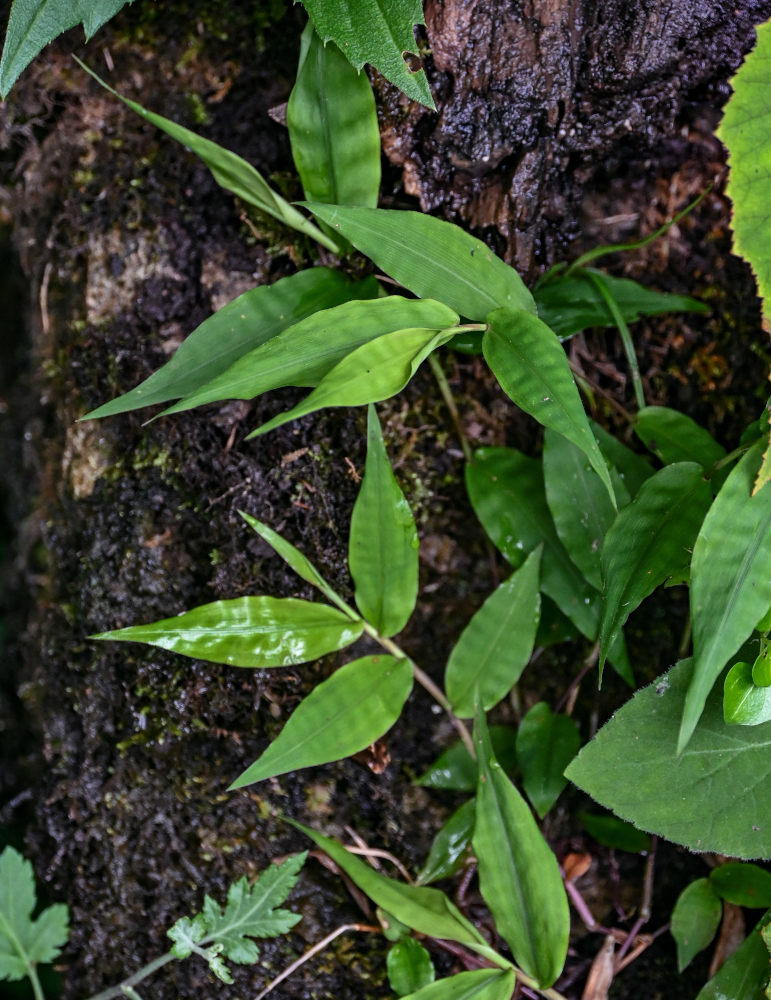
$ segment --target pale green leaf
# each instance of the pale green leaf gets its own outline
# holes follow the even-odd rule
[[[463,864],[468,857],[474,829],[476,810],[475,799],[470,799],[457,809],[442,826],[433,840],[427,859],[417,876],[417,884],[426,885],[432,882],[451,877]]]
[[[724,719],[727,724],[734,725],[754,726],[771,721],[771,687],[758,685],[753,681],[753,666],[746,662],[738,662],[731,667],[725,677],[723,693],[723,701]]]
[[[516,984],[515,973],[511,971],[503,971],[487,969],[463,972],[450,977],[437,981],[406,997],[402,1000],[510,1000]]]
[[[580,748],[580,738],[576,722],[566,715],[554,714],[546,702],[539,702],[530,709],[521,721],[517,734],[517,754],[522,786],[539,816],[543,818],[556,801],[567,782],[563,772]]]
[[[296,599],[260,596],[213,602],[177,616],[145,625],[134,626],[93,636],[93,639],[146,643],[202,660],[242,667],[286,666],[315,659],[351,644],[362,634],[363,622],[356,622],[342,612],[327,606]]]
[[[411,994],[435,981],[435,971],[430,954],[418,941],[410,937],[405,937],[390,948],[387,957],[387,973],[391,988],[399,998]]]
[[[771,907],[771,872],[753,864],[738,862],[727,862],[710,871],[710,883],[721,898],[728,902],[741,907],[766,909]]]
[[[376,655],[358,659],[338,669],[326,680],[316,686],[296,708],[277,738],[272,741],[262,756],[236,779],[229,787],[233,790],[281,774],[342,759],[365,749],[382,736],[397,720],[412,687],[413,675],[409,661],[388,656]]]
[[[704,986],[695,1000],[766,1000],[767,994],[765,989],[769,976],[769,953],[764,943],[762,932],[767,926],[771,914],[767,913],[739,947],[726,961],[715,976]]]
[[[722,904],[708,878],[700,878],[691,883],[679,896],[672,912],[670,929],[677,946],[678,971],[682,972],[695,956],[710,944],[719,926],[722,914]]]
[[[367,453],[364,476],[351,518],[349,552],[349,567],[355,586],[356,602],[363,616],[384,637],[395,635],[403,629],[414,610],[418,591],[418,556],[419,540],[412,513],[391,469],[375,409],[371,405],[368,412]]]
[[[725,449],[713,439],[709,432],[685,414],[679,411],[660,406],[648,406],[638,412],[634,428],[635,432],[642,442],[666,464],[681,462],[698,462],[707,471],[726,454]]]

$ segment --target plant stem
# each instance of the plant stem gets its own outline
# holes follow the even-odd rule
[[[646,405],[640,372],[633,341],[627,324],[618,306],[605,281],[599,274],[592,272],[585,272],[605,302],[618,329],[630,369],[637,406],[640,410]]]
[[[176,956],[168,952],[154,960],[120,983],[88,998],[88,1000],[113,1000],[113,998],[138,996],[132,988],[156,971],[172,961],[176,961]],[[39,1000],[44,1000],[41,992]]]
[[[32,962],[27,962],[27,970],[35,999],[36,1000],[45,1000],[45,996],[38,976],[36,967]]]
[[[472,450],[464,428],[462,424],[455,400],[441,364],[435,354],[430,354],[429,362],[440,392],[452,418],[465,460],[470,463],[472,459]]]

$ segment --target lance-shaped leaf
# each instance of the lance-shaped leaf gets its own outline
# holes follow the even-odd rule
[[[482,954],[489,955],[494,954],[481,934],[460,912],[443,892],[431,888],[406,884],[389,878],[371,868],[367,863],[348,851],[337,842],[291,819],[286,820],[313,840],[374,903],[411,929],[434,938],[457,941]]]
[[[94,635],[93,639],[146,643],[202,660],[242,667],[265,667],[286,666],[312,660],[351,644],[362,634],[363,622],[356,622],[342,612],[324,605],[291,598],[282,599],[259,595],[213,602],[177,616],[152,623]]]
[[[416,212],[309,204],[308,208],[321,220],[341,234],[392,278],[421,298],[435,298],[447,304],[462,316],[483,323],[491,311],[503,307],[535,312],[535,303],[518,274],[501,260],[482,242],[451,223]]]
[[[463,864],[467,858],[473,835],[476,811],[475,800],[470,799],[457,809],[442,826],[433,841],[427,860],[417,876],[417,883],[423,885],[442,879],[451,877]]]
[[[678,971],[682,972],[696,954],[705,949],[711,943],[719,926],[723,910],[721,900],[708,879],[700,878],[691,883],[680,895],[677,900],[671,916],[671,932],[676,942],[677,952]]]
[[[590,425],[601,450],[608,460],[611,466],[611,475],[614,480],[614,488],[619,509],[626,505],[637,493],[642,485],[655,471],[647,459],[633,451],[595,422],[590,420]],[[613,475],[615,469],[628,495],[629,500],[620,495],[618,485]]]
[[[616,516],[615,508],[602,481],[588,462],[585,453],[561,434],[547,428],[544,438],[543,469],[547,502],[559,537],[572,560],[579,568],[587,581],[599,591],[602,585],[600,554],[604,539]]]
[[[614,506],[615,499],[607,465],[592,432],[564,351],[556,335],[538,318],[526,312],[500,308],[488,316],[489,328],[484,336],[483,345],[485,358],[505,392],[518,406],[545,426],[559,432],[584,453],[604,485]]]
[[[513,970],[500,970],[483,969],[473,971],[463,972],[435,982],[402,999],[404,1000],[510,1000],[516,984],[516,978]]]
[[[731,667],[725,678],[723,696],[724,721],[728,724],[733,725],[754,726],[771,721],[771,687],[757,685],[753,680],[753,666],[746,662],[738,662]]]
[[[351,517],[349,553],[349,566],[355,584],[356,602],[363,616],[384,638],[394,635],[404,628],[414,609],[418,591],[418,536],[411,510],[394,476],[386,451],[376,411],[371,405],[368,412],[367,453],[364,477]]]
[[[88,413],[84,419],[96,419],[191,395],[231,367],[238,359],[308,317],[353,299],[374,299],[381,287],[373,277],[359,282],[350,282],[338,271],[319,267],[307,269],[268,285],[252,289],[239,296],[209,317],[186,338],[169,361],[136,388]]]
[[[381,3],[376,0],[357,0],[356,4],[342,0],[302,0],[319,34],[325,42],[333,40],[356,69],[360,70],[365,63],[371,63],[383,76],[414,100],[435,111],[424,70],[412,71],[404,59],[404,53],[417,54],[418,47],[414,35],[414,25],[425,23],[420,0],[391,0],[387,3]]]
[[[260,173],[242,157],[156,113],[147,110],[136,102],[123,97],[75,57],[80,66],[94,78],[99,84],[139,115],[194,153],[209,169],[214,179],[221,187],[288,226],[310,237],[335,253],[338,249],[337,244],[270,187]]]
[[[600,664],[604,664],[608,649],[618,635],[628,617],[653,590],[670,578],[687,574],[694,542],[711,502],[712,492],[700,465],[692,462],[680,462],[666,467],[644,482],[634,501],[620,512],[617,520],[608,533],[601,555],[605,586],[600,627]]]
[[[331,370],[305,399],[289,411],[278,415],[254,432],[249,437],[264,434],[290,421],[328,407],[357,406],[381,401],[400,392],[414,375],[422,362],[435,349],[450,340],[454,331],[418,328],[398,330],[381,336],[351,352]]]
[[[691,605],[694,665],[692,678],[685,704],[678,748],[682,751],[693,732],[707,697],[723,667],[750,634],[771,605],[771,490],[762,490],[752,497],[752,489],[761,460],[764,444],[761,439],[742,459],[727,478],[705,519],[694,547],[691,569]]]
[[[770,911],[761,920],[740,946],[725,962],[715,976],[711,978],[698,994],[695,1000],[767,1000],[768,994],[765,988],[768,981],[769,959],[769,950],[763,939],[767,937]]]
[[[528,806],[501,768],[493,753],[483,712],[479,709],[476,715],[474,736],[479,768],[475,830],[473,844],[479,867],[480,890],[495,920],[496,927],[508,944],[517,963],[544,988],[550,986],[562,971],[567,951],[570,919],[567,898],[556,858],[541,834]]]
[[[771,722],[757,727],[730,727],[723,721],[722,694],[717,688],[711,692],[703,714],[688,746],[678,755],[677,739],[684,700],[691,676],[692,662],[686,659],[631,699],[580,753],[565,772],[568,778],[606,807],[641,829],[658,834],[695,851],[712,851],[741,858],[771,857],[771,822],[767,805],[771,797]]]
[[[251,399],[269,390],[287,386],[316,386],[335,366],[354,350],[387,333],[417,326],[439,329],[457,324],[458,315],[440,303],[429,300],[420,302],[395,296],[369,301],[349,301],[314,313],[286,328],[275,337],[245,354],[222,373],[164,412],[168,414],[224,399]]]
[[[519,679],[531,656],[540,613],[539,574],[542,549],[540,545],[529,555],[524,564],[496,589],[473,616],[450,655],[445,674],[445,689],[456,716],[473,717],[476,691],[484,709],[490,709],[502,699]]]
[[[648,406],[638,412],[634,430],[642,442],[666,464],[681,462],[698,462],[706,472],[726,454],[725,449],[714,440],[709,432],[685,414],[673,409],[657,406]]]
[[[377,740],[395,723],[412,688],[412,667],[409,661],[388,656],[369,656],[354,661],[342,667],[315,688],[296,708],[281,732],[257,761],[253,764],[230,786],[232,790],[281,774],[342,759],[365,749]]]
[[[554,804],[567,783],[564,770],[580,749],[580,738],[576,722],[566,715],[554,714],[547,703],[539,702],[530,709],[522,720],[517,733],[517,753],[522,785],[529,799],[539,816],[543,818]]]
[[[303,33],[297,77],[287,105],[287,122],[294,161],[307,199],[330,204],[376,206],[380,183],[380,136],[373,92],[366,74],[357,72],[334,43],[324,44],[310,22]]]

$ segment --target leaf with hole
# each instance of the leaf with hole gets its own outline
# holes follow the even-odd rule
[[[751,664],[741,661],[734,664],[726,674],[723,691],[723,709],[725,722],[730,725],[756,726],[771,721],[771,687],[757,685],[753,679],[753,668]]]
[[[539,816],[543,818],[553,805],[568,782],[564,775],[564,770],[580,749],[580,738],[576,722],[566,715],[554,714],[547,703],[539,702],[528,711],[520,723],[517,733],[517,756],[522,785],[529,799]]]
[[[720,898],[707,878],[700,878],[691,883],[680,894],[672,912],[670,929],[676,943],[678,971],[682,972],[695,956],[711,944],[719,926],[723,910]]]

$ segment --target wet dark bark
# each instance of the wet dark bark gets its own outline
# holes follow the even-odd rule
[[[379,776],[357,760],[226,796],[226,786],[260,752],[309,686],[335,662],[278,672],[234,671],[128,646],[96,646],[85,638],[96,631],[159,618],[214,599],[253,593],[312,596],[243,525],[236,510],[245,509],[282,530],[345,592],[347,523],[363,458],[361,414],[333,412],[248,443],[245,434],[292,396],[217,408],[143,426],[141,415],[77,425],[77,416],[149,375],[209,312],[251,285],[290,273],[306,252],[289,234],[258,220],[257,237],[202,167],[84,79],[66,53],[80,41],[75,35],[49,53],[22,80],[2,118],[2,205],[29,288],[27,313],[33,374],[8,382],[2,419],[6,517],[18,530],[2,596],[14,627],[4,649],[9,671],[0,713],[11,739],[3,761],[0,822],[23,840],[48,894],[71,905],[74,937],[65,957],[66,999],[109,985],[165,949],[164,928],[199,905],[204,891],[222,898],[229,881],[305,844],[270,816],[280,810],[339,835],[347,823],[366,839],[417,864],[450,801],[432,799],[409,783],[451,734],[420,693],[387,741],[393,763]],[[385,151],[390,161],[385,202],[427,209],[470,225],[533,279],[545,266],[594,245],[647,233],[724,172],[723,153],[711,135],[732,73],[771,2],[545,0],[541,3],[428,2],[426,61],[439,108],[437,116],[411,107],[378,80]],[[231,147],[296,194],[285,133],[266,113],[288,97],[300,24],[296,10],[268,24],[256,4],[226,4],[229,39],[215,37],[223,4],[146,2],[131,7],[87,49],[87,61],[102,72],[109,58],[115,88]],[[715,192],[661,243],[615,266],[659,287],[710,297],[713,316],[641,326],[642,367],[650,400],[691,407],[727,444],[758,407],[765,375],[756,307],[747,270],[728,255],[727,206]],[[421,526],[423,602],[404,645],[438,679],[450,644],[494,581],[488,555],[462,494],[460,452],[431,381],[424,376],[383,410],[393,455]],[[271,969],[237,970],[241,995],[252,995],[307,942],[360,915],[338,880],[310,866],[299,901],[306,918],[291,942],[265,946]],[[446,363],[473,442],[538,447],[531,425],[517,420],[478,362],[458,357]],[[358,940],[292,979],[275,997],[386,995],[380,943]],[[614,423],[602,392],[623,403],[631,396],[614,338],[575,341],[572,354],[599,391],[597,416]],[[214,996],[219,989],[199,964],[166,969],[151,989],[155,997]],[[629,637],[651,675],[675,640],[664,611],[647,632]],[[548,656],[531,693],[560,692],[575,668],[574,651]],[[575,835],[567,812],[558,812],[548,833],[564,848]],[[607,704],[623,695],[611,682],[602,692]]]

